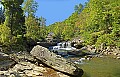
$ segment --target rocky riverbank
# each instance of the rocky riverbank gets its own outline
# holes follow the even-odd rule
[[[76,38],[78,39],[73,39],[75,40],[71,41],[73,43],[73,47],[74,45],[75,47],[81,49],[79,50],[85,51],[83,50],[87,51],[88,54],[99,54],[98,57],[102,55],[109,55],[107,56],[112,55],[114,58],[119,59],[120,59],[120,48],[116,46],[107,46],[103,43],[98,47],[99,48],[95,47],[95,45],[87,45],[85,46],[83,45],[84,41],[80,39]]]
[[[120,48],[116,47],[111,47],[113,46],[109,47],[111,46],[104,47],[101,43],[101,47],[100,48],[96,48],[93,44],[92,46],[88,45],[85,47],[87,51],[88,50],[90,52],[95,53],[99,53],[101,55],[109,55],[107,56],[112,55],[114,58],[119,59],[120,59]]]
[[[31,52],[31,54],[27,52],[24,52],[26,51],[10,54],[9,55],[2,53],[0,53],[0,59],[2,58],[2,60],[0,60],[0,69],[1,67],[0,72],[0,77],[69,77],[73,76],[77,77],[81,77],[81,76],[83,73],[83,71],[77,67],[75,67],[73,63],[73,66],[71,62],[69,62],[63,58],[54,54],[54,53],[49,52],[46,48],[40,46],[36,46]],[[8,60],[11,60],[7,62],[4,62]],[[45,52],[45,54],[43,53],[41,52]],[[52,57],[50,56],[53,55]],[[39,58],[38,56],[39,54]],[[48,55],[45,55],[46,54]],[[48,56],[50,57],[47,57]]]
[[[39,62],[32,57],[28,53],[24,52],[20,52],[22,53],[14,54],[10,54],[9,58],[8,55],[3,53],[2,54],[0,57],[2,57],[2,59],[5,59],[1,61],[0,62],[0,77],[69,77],[69,76],[62,73],[54,70],[46,66],[40,62]],[[10,60],[9,62],[7,61]],[[7,59],[6,57],[7,55]]]

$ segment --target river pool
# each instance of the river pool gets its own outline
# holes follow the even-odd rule
[[[102,58],[93,58],[93,59],[89,61],[85,61],[85,63],[81,65],[78,65],[79,67],[83,69],[84,73],[85,74],[81,77],[120,77],[120,60],[115,59],[110,57],[104,57]]]

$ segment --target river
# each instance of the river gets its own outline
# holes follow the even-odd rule
[[[91,58],[93,59],[83,61],[83,63],[75,64],[82,69],[83,69],[84,73],[85,74],[81,77],[120,77],[120,59],[118,60],[119,59],[114,59],[113,56],[104,56],[102,57],[101,57],[97,58],[99,57]],[[72,60],[74,62],[78,61],[80,58],[81,57],[65,57],[68,59]]]
[[[87,60],[83,63],[85,64],[79,64],[78,66],[83,69],[84,73],[85,74],[81,77],[120,77],[120,60],[116,59],[106,56],[102,58],[94,58],[88,61]]]

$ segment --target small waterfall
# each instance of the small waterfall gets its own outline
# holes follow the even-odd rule
[[[62,43],[62,48],[65,48],[65,43]]]
[[[71,48],[71,43],[69,42],[61,42],[63,43],[58,43],[57,46],[60,46],[62,48]]]
[[[62,47],[62,43],[59,43],[56,45]]]
[[[67,44],[67,48],[71,48],[71,43],[69,41]]]

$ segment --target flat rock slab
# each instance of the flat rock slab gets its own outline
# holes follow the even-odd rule
[[[15,63],[15,62],[11,60],[7,54],[0,52],[0,70],[6,70],[13,66]]]
[[[46,48],[38,45],[34,47],[30,53],[31,53],[31,55],[35,57],[41,61],[45,64],[51,67],[51,68],[55,68],[54,69],[67,74],[73,76],[77,77],[81,77],[83,74],[83,70],[79,68],[72,63],[68,61],[62,57],[58,55],[57,55],[54,53],[49,51],[47,48]]]

